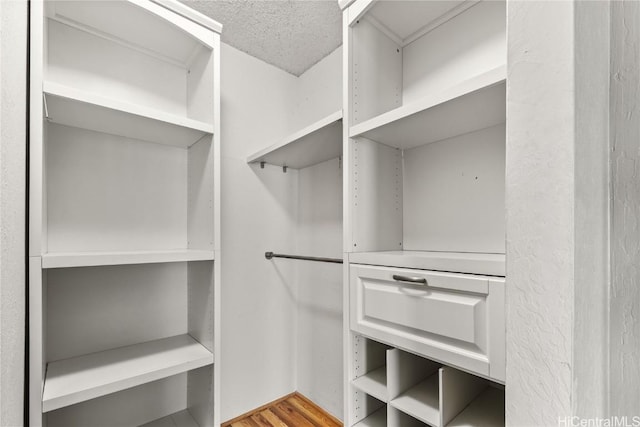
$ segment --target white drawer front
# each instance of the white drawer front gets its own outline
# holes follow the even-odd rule
[[[355,331],[431,358],[501,380],[503,376],[504,345],[491,335],[504,334],[503,295],[499,295],[492,301],[493,293],[504,293],[503,280],[477,276],[430,272],[429,271],[358,265],[351,264],[350,268],[351,328]],[[402,281],[402,276],[415,280],[425,280],[426,284]],[[494,353],[497,365],[492,367]]]

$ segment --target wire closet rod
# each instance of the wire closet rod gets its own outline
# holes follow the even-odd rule
[[[344,259],[336,258],[321,257],[301,256],[293,255],[279,254],[272,252],[265,252],[265,258],[269,260],[273,258],[284,258],[289,259],[304,260],[321,262],[338,263],[342,264]]]

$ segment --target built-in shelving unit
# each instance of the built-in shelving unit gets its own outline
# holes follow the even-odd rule
[[[284,138],[280,141],[248,157],[246,163],[265,163],[273,165],[289,167],[293,169],[300,169],[310,166],[341,156],[342,152],[342,110],[335,112],[300,130]]]
[[[114,2],[43,1],[31,6],[30,192],[29,283],[30,300],[29,417],[31,425],[86,426],[98,420],[104,425],[180,424],[204,427],[219,425],[219,345],[220,267],[220,24],[174,1],[126,0]]]
[[[344,101],[345,233],[345,355],[347,362],[345,425],[350,427],[380,416],[383,424],[411,427],[461,425],[504,425],[505,337],[504,299],[505,291],[505,174],[507,57],[506,52],[506,1],[401,1],[347,0],[340,2],[344,14],[345,84]]]

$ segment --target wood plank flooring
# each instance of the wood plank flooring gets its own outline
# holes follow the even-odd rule
[[[254,410],[246,414],[223,423],[221,427],[342,427],[342,423],[334,417],[323,410],[301,394],[295,392],[291,394]]]

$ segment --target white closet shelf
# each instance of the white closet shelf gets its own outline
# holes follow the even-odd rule
[[[505,277],[505,254],[468,253],[450,252],[410,251],[381,251],[379,252],[355,252],[349,254],[349,263],[360,264],[399,267],[450,272],[465,273],[496,276]]]
[[[192,145],[206,135],[212,135],[215,127],[211,124],[168,113],[139,105],[130,104],[52,82],[45,82],[43,88],[45,99],[45,114],[48,121],[64,125],[146,141],[186,148]]]
[[[359,422],[354,425],[354,427],[387,427],[387,412],[386,407],[381,407],[383,408],[379,409]]]
[[[385,402],[388,400],[387,393],[387,380],[386,365],[369,372],[362,376],[352,381],[353,386],[381,401]]]
[[[438,426],[440,422],[439,401],[439,382],[438,373],[435,373],[423,381],[408,390],[395,399],[390,402],[391,406],[415,418],[432,426]]]
[[[48,363],[43,394],[43,412],[47,412],[126,389],[209,365],[213,364],[213,354],[189,335],[180,335],[172,337],[95,353]]]
[[[295,169],[299,169],[323,162],[338,157],[342,154],[342,110],[339,110],[270,146],[253,154],[247,158],[247,163],[258,163],[263,162],[274,165],[285,166]]]
[[[94,266],[117,265],[159,263],[214,260],[214,251],[182,249],[184,250],[131,251],[86,252],[49,253],[42,255],[42,268],[46,269],[55,268],[78,267]]]
[[[139,427],[200,427],[190,414],[188,410],[183,410],[167,416],[153,421],[145,424]]]
[[[506,114],[506,66],[500,66],[461,83],[441,93],[427,96],[418,101],[402,106],[350,127],[349,137],[364,137],[386,145],[402,149],[408,149],[486,128],[505,122]]]
[[[459,414],[446,426],[449,427],[464,427],[501,426],[505,426],[505,408],[504,391],[491,387],[489,387],[475,399]]]

